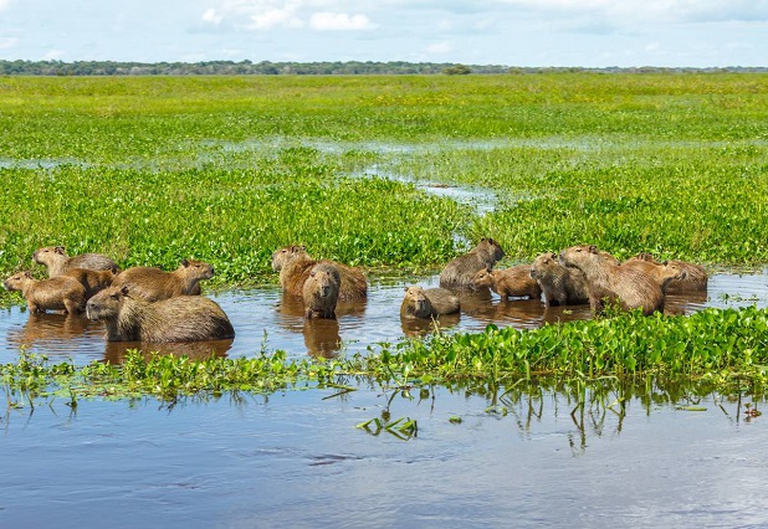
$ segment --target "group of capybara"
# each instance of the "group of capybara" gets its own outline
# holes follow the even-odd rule
[[[414,285],[406,288],[400,311],[402,320],[429,319],[438,316],[458,313],[461,309],[458,291],[465,289],[489,289],[504,299],[542,299],[548,306],[589,304],[594,313],[601,313],[609,305],[625,310],[639,309],[646,315],[663,310],[666,293],[707,291],[707,273],[701,266],[681,261],[658,262],[649,254],[643,253],[623,262],[591,245],[572,246],[558,253],[540,254],[533,263],[501,269],[493,268],[505,255],[499,244],[491,238],[483,238],[475,248],[448,263],[440,275],[440,287],[426,288]],[[218,304],[200,294],[200,281],[213,277],[214,268],[206,262],[184,259],[176,270],[167,272],[155,267],[134,267],[121,271],[113,260],[101,254],[90,253],[69,257],[62,246],[41,248],[34,252],[33,261],[47,267],[49,279],[37,280],[30,271],[17,273],[5,280],[5,289],[21,291],[31,312],[54,310],[85,314],[90,320],[104,320],[108,341],[182,342],[233,338],[235,333],[230,321]],[[272,256],[272,267],[277,272],[284,294],[303,300],[305,318],[336,318],[337,301],[367,298],[367,280],[362,269],[333,261],[312,259],[304,246],[292,245],[277,249]]]

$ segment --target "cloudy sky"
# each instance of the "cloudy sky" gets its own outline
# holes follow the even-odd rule
[[[768,0],[0,0],[0,60],[105,60],[146,62],[223,60],[280,61],[380,61],[449,62],[527,66],[768,66]]]

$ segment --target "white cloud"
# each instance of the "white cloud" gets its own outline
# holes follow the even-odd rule
[[[66,54],[67,53],[62,50],[61,50],[54,49],[50,50],[46,53],[45,54],[43,58],[45,60],[56,60],[60,59],[66,55]]]
[[[296,28],[300,28],[304,26],[303,21],[295,14],[300,4],[296,2],[287,2],[283,7],[269,8],[251,16],[251,20],[250,29],[271,29],[277,27]]]
[[[366,30],[373,29],[376,27],[369,19],[366,15],[351,15],[344,13],[340,13],[319,12],[311,15],[310,20],[310,26],[314,29],[320,31],[335,31]]]
[[[214,8],[209,8],[203,13],[202,18],[203,21],[218,26],[223,21],[223,16],[217,12]]]
[[[0,37],[0,49],[7,49],[14,48],[18,42],[18,39],[14,37]]]
[[[11,0],[0,0],[0,11],[1,11],[9,7],[11,3]]]
[[[433,44],[427,47],[427,52],[431,54],[442,54],[451,52],[453,50],[453,46],[448,42],[445,41]]]

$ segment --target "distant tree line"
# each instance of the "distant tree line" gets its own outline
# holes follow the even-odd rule
[[[555,67],[513,67],[501,65],[468,65],[456,63],[415,63],[400,61],[385,62],[357,61],[335,62],[277,62],[263,61],[255,63],[248,60],[238,62],[228,61],[211,61],[191,63],[181,62],[165,62],[151,63],[104,61],[78,61],[74,62],[48,61],[0,60],[0,75],[88,76],[139,75],[365,75],[388,74],[438,74],[457,75],[474,73],[479,74],[530,74],[554,72],[577,72],[581,71],[611,73],[627,72],[631,73],[742,72],[768,72],[768,67],[686,68],[641,67],[633,68],[610,67],[604,68]]]

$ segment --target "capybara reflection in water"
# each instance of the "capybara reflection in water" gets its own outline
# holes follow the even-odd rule
[[[448,290],[443,288],[431,288],[425,289],[419,286],[413,286],[405,288],[405,295],[402,303],[400,313],[402,318],[414,318],[427,319],[436,316],[447,314],[453,314],[459,312],[460,308],[459,298]]]
[[[488,287],[503,299],[520,298],[540,299],[542,290],[537,281],[530,276],[530,267],[527,265],[518,265],[502,270],[494,270],[490,268],[485,268],[477,271],[470,284],[470,287],[475,288]]]
[[[70,277],[78,281],[84,287],[86,300],[105,288],[110,287],[118,271],[117,266],[107,270],[93,270],[82,268],[73,268],[65,271],[61,276]]]
[[[661,263],[654,258],[651,254],[644,252],[639,254],[630,260],[642,260],[657,265],[673,264],[679,267],[681,271],[685,273],[685,277],[671,280],[667,285],[666,292],[676,294],[690,292],[706,291],[708,284],[708,275],[705,269],[701,266],[697,264],[679,260],[671,260]]]
[[[583,273],[579,269],[564,267],[559,261],[556,253],[545,253],[538,256],[530,267],[530,276],[538,282],[542,289],[546,303],[551,306],[576,305],[589,303],[589,296],[586,279]]]
[[[483,238],[477,246],[466,254],[458,257],[448,263],[440,275],[440,286],[446,288],[454,288],[469,287],[471,282],[478,270],[482,269],[493,268],[496,262],[502,259],[505,255],[499,244],[491,238]]]
[[[142,298],[133,296],[128,286],[109,288],[101,291],[86,303],[86,316],[92,320],[102,320],[106,323],[107,341],[183,342],[234,338],[235,333],[231,323],[227,316],[217,303],[205,297],[199,296],[178,296],[155,302],[148,302]]]
[[[85,306],[85,289],[78,281],[70,277],[61,276],[43,280],[36,280],[30,271],[24,271],[13,275],[4,281],[5,288],[10,291],[21,291],[27,302],[28,308],[31,312],[44,312],[48,310],[63,310],[71,314],[82,312]]]
[[[49,277],[52,278],[61,275],[66,271],[75,268],[82,268],[92,270],[109,270],[114,268],[119,270],[115,262],[110,258],[105,255],[96,253],[87,253],[75,256],[69,257],[66,252],[64,247],[60,246],[53,247],[45,247],[37,249],[33,254],[32,258],[35,263],[45,265],[47,268]]]
[[[334,261],[326,260],[319,261],[312,258],[306,251],[304,246],[293,245],[280,248],[274,252],[272,258],[272,265],[274,270],[279,272],[280,283],[285,292],[291,295],[302,296],[304,284],[314,266],[319,263],[329,263],[337,268],[341,280],[338,299],[343,300],[361,299],[367,297],[367,280],[362,270],[356,267],[351,267]]]
[[[594,245],[579,245],[565,249],[560,256],[560,262],[565,266],[577,268],[583,272],[586,277],[591,306],[594,312],[598,313],[604,310],[606,300],[627,310],[641,309],[644,314],[648,315],[656,311],[663,311],[664,301],[664,295],[659,284],[647,275],[634,269],[614,264],[608,259],[601,255]]]
[[[322,262],[315,265],[311,270],[309,276],[304,283],[302,293],[305,310],[305,316],[308,318],[336,318],[335,312],[341,280],[337,267],[329,263]]]
[[[199,281],[212,278],[214,274],[214,268],[207,262],[189,259],[184,259],[178,268],[172,272],[167,272],[155,267],[132,267],[117,275],[113,281],[112,286],[118,287],[129,285],[132,296],[142,298],[148,301],[158,301],[182,295],[198,295],[200,291]]]

